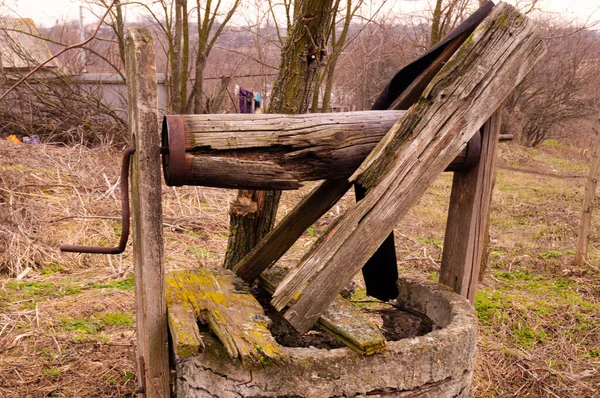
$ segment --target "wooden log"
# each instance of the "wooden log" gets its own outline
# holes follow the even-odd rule
[[[199,185],[224,188],[255,189],[298,189],[303,181],[309,181],[346,178],[350,176],[375,146],[406,111],[362,111],[341,113],[296,115],[279,115],[269,114],[247,115],[232,114],[212,115],[175,115],[165,118],[163,133],[172,137],[179,136],[185,143],[183,178],[173,185]],[[449,167],[449,171],[460,169],[468,160],[466,147]],[[172,172],[167,163],[165,177],[169,185]]]
[[[317,326],[353,350],[363,355],[371,355],[386,350],[386,340],[379,328],[368,319],[363,312],[353,306],[349,301],[338,295],[317,322]],[[263,273],[260,277],[260,284],[268,293],[272,294],[275,290],[277,286],[288,272],[288,270],[281,268],[276,268]]]
[[[175,353],[182,357],[192,356],[203,350],[204,345],[200,337],[197,322],[207,324],[223,344],[231,359],[240,360],[244,367],[252,368],[280,361],[282,357],[282,350],[271,334],[268,328],[269,321],[262,307],[249,291],[247,285],[228,269],[211,269],[183,270],[170,272],[166,279],[166,297],[169,314],[169,324]]]
[[[473,136],[545,52],[545,45],[530,21],[509,5],[502,3],[495,8],[442,69],[427,88],[420,99],[388,133],[351,178],[369,190],[365,198],[347,211],[335,225],[331,226],[300,263],[279,286],[273,297],[272,304],[280,311],[291,304],[284,316],[297,330],[303,332],[312,326],[334,298],[371,256],[396,225],[437,177],[458,154],[467,141]]]
[[[161,187],[160,140],[158,118],[157,85],[155,62],[155,52],[152,32],[146,28],[130,28],[126,38],[126,56],[129,121],[131,142],[135,144],[136,150],[132,164],[131,194],[132,232],[135,286],[135,310],[136,316],[138,379],[141,391],[148,397],[157,398],[170,396],[167,336],[167,325],[164,278]]]
[[[439,279],[440,283],[450,287],[473,303],[479,279],[479,272],[484,254],[487,238],[486,233],[489,220],[489,212],[496,169],[496,157],[501,121],[501,111],[496,111],[482,128],[482,150],[478,164],[471,170],[463,172],[455,172],[453,180]]]

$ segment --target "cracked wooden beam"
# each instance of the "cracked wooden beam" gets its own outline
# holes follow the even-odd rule
[[[284,316],[298,331],[304,332],[312,326],[335,297],[373,254],[398,223],[437,177],[460,152],[462,148],[494,112],[547,50],[533,23],[508,4],[500,3],[487,17],[431,82],[419,100],[386,135],[351,178],[369,190],[365,198],[347,211],[323,236],[276,290],[271,304],[280,311],[290,305]]]

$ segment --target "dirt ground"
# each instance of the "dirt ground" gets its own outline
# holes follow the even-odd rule
[[[61,148],[42,145],[20,146],[0,141],[0,397],[131,397],[136,389],[135,350],[135,323],[131,247],[120,256],[61,254],[57,248],[61,243],[115,245],[120,235],[118,188],[118,153],[109,149]],[[596,397],[600,388],[600,233],[593,227],[589,264],[579,268],[572,266],[587,160],[584,153],[551,140],[536,149],[526,149],[511,143],[502,144],[491,216],[489,263],[475,303],[479,321],[479,349],[474,388],[475,397]],[[165,255],[167,268],[219,267],[226,247],[229,203],[236,193],[232,191],[197,187],[164,188]],[[396,228],[396,243],[400,273],[437,281],[452,176],[444,173]],[[292,267],[332,221],[354,203],[352,192],[305,233],[280,263]],[[308,184],[302,190],[284,193],[280,216],[291,209],[314,184]],[[358,278],[352,299],[358,306],[368,299]],[[596,212],[593,225],[600,226],[600,214]]]

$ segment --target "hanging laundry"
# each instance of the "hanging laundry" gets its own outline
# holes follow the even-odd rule
[[[261,109],[262,105],[261,100],[261,93],[259,92],[254,92],[254,106],[255,112],[256,114],[257,110]]]
[[[254,95],[252,91],[247,90],[243,88],[239,88],[239,101],[240,113],[253,113],[253,107]]]

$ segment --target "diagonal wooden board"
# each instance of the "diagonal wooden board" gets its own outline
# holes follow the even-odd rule
[[[488,16],[437,75],[414,106],[392,128],[351,178],[370,190],[366,197],[347,211],[338,222],[331,226],[322,238],[284,280],[274,294],[272,304],[280,311],[291,304],[284,316],[298,331],[303,332],[310,328],[342,289],[363,266],[406,213],[419,199],[425,191],[543,55],[546,48],[533,23],[511,6],[501,2]]]

